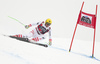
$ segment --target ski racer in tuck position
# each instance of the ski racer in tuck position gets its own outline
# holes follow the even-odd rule
[[[38,26],[27,34],[26,35],[22,34],[13,35],[14,37],[27,38],[31,41],[37,42],[41,40],[47,38],[43,35],[46,33],[49,33],[49,45],[53,44],[52,43],[51,32],[51,27],[50,26],[52,22],[52,20],[48,18],[49,19],[46,19],[45,23],[44,21],[31,24],[27,25],[25,25],[25,28],[28,29],[28,28],[36,25]],[[30,38],[31,38],[31,39],[30,40]]]

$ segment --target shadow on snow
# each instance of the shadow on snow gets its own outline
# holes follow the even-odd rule
[[[95,58],[97,57],[92,58],[92,56],[89,56],[85,54],[73,52],[72,53],[82,56],[93,59],[99,61],[100,61],[100,59]],[[50,46],[50,48],[51,48],[63,51],[67,52],[68,50],[61,48],[53,46]]]
[[[91,58],[95,60],[100,61],[100,59],[95,58],[97,57],[92,58],[92,56],[90,56],[80,53],[72,52],[72,53],[83,56],[89,58]]]

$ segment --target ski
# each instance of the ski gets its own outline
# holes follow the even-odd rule
[[[11,36],[7,35],[2,35],[4,36],[16,39],[22,41],[29,43],[34,44],[45,47],[49,47],[48,46],[47,44],[36,43],[34,42],[30,42],[28,38],[23,38]]]

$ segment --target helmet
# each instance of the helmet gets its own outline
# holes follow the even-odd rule
[[[46,18],[45,24],[50,25],[51,25],[52,21],[49,17],[47,20]]]

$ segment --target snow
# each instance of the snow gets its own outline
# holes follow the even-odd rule
[[[0,3],[0,64],[100,64],[100,51],[99,53],[100,45],[100,28],[99,30],[100,24],[99,20],[100,21],[99,17],[100,13],[99,14],[100,8],[98,7],[97,22],[96,37],[94,54],[94,58],[90,57],[92,56],[93,38],[93,30],[89,28],[82,26],[79,25],[77,30],[75,36],[72,47],[71,52],[69,52],[70,43],[71,43],[72,36],[76,23],[77,19],[83,0],[49,0],[51,1],[45,0],[1,0]],[[7,37],[3,36],[2,34],[10,35],[19,34],[25,34],[27,33],[35,27],[33,27],[28,29],[24,29],[26,28],[18,22],[8,17],[9,16],[10,16],[20,21],[24,24],[26,25],[34,22],[41,21],[42,21],[48,18],[51,18],[53,22],[51,26],[52,28],[52,46],[50,46],[47,48],[33,44],[31,44]],[[98,5],[100,4],[100,1],[96,0],[84,0],[85,4],[83,8],[83,11],[88,13],[95,13],[95,7],[96,3]],[[46,40],[40,41],[42,43],[48,43],[48,37]]]
[[[66,63],[73,64],[99,64],[100,62],[100,52],[98,52],[99,50],[99,44],[100,46],[99,42],[96,42],[95,48],[95,52],[94,56],[96,57],[93,58],[91,57],[92,53],[91,54],[92,50],[92,43],[88,41],[74,40],[73,46],[71,52],[67,51],[69,50],[70,43],[70,39],[64,38],[53,38],[54,41],[53,42],[52,46],[50,46],[47,48],[40,46],[32,44],[27,43],[22,41],[20,41],[7,37],[0,35],[0,40],[1,38],[0,43],[0,64],[68,64]]]

